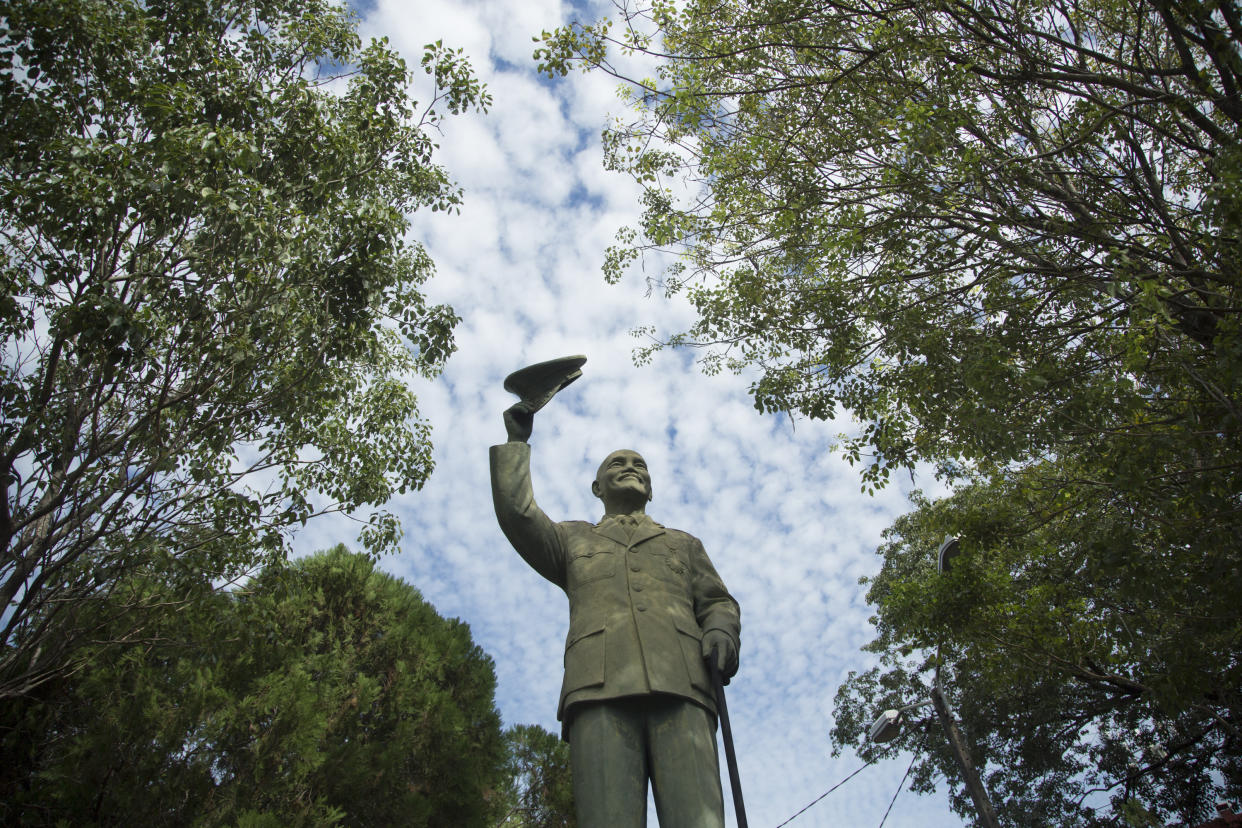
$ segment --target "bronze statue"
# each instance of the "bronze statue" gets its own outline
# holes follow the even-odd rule
[[[723,803],[715,740],[716,704],[704,659],[712,656],[725,678],[737,672],[741,614],[697,538],[654,522],[644,511],[652,496],[651,478],[642,456],[628,448],[612,452],[601,464],[591,487],[605,509],[598,524],[581,521],[552,522],[535,503],[529,468],[533,414],[580,374],[585,357],[572,357],[535,365],[509,376],[505,386],[523,399],[503,414],[509,441],[490,450],[493,497],[500,526],[516,550],[536,571],[567,592],[571,617],[564,658],[565,670],[557,715],[569,745],[579,828],[642,828],[646,823],[647,781],[651,782],[660,824],[666,828],[717,828],[723,825]]]

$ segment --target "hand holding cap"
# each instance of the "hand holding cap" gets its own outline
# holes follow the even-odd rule
[[[509,374],[504,381],[504,389],[519,396],[520,401],[503,414],[510,441],[524,442],[529,439],[533,426],[533,415],[544,406],[561,390],[582,376],[581,367],[588,359],[580,354],[555,359],[531,365]]]

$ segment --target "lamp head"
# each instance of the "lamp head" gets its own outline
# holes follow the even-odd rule
[[[890,709],[882,712],[872,724],[870,728],[870,738],[872,742],[879,744],[891,741],[899,735],[902,715],[898,710]]]
[[[953,560],[961,553],[959,538],[952,536],[947,536],[939,548],[938,557],[938,570],[941,574],[949,572],[951,568]]]

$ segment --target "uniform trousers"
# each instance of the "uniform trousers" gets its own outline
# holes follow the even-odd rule
[[[655,694],[574,705],[568,730],[574,795],[579,828],[642,828],[646,825],[647,783],[650,779],[661,828],[724,828],[722,787],[720,782],[714,715],[702,706],[676,696]]]

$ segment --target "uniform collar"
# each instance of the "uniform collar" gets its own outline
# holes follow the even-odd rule
[[[598,525],[604,525],[608,523],[616,523],[625,526],[631,526],[635,527],[651,525],[660,526],[647,513],[639,512],[641,513],[618,515],[605,514],[600,520]]]
[[[625,546],[632,546],[664,533],[664,527],[643,513],[632,515],[604,515],[598,524],[594,527],[594,531]],[[618,518],[633,518],[633,525],[627,525],[628,521],[624,522]]]

